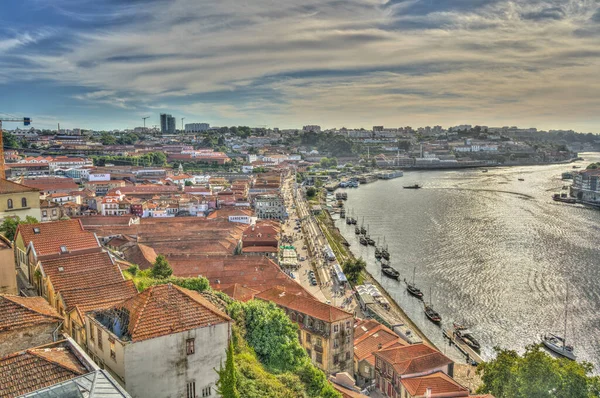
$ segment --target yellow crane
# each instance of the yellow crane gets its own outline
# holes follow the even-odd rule
[[[21,118],[0,118],[0,144],[1,142],[0,149],[0,178],[4,179],[6,178],[5,167],[4,148],[3,133],[2,126],[2,122],[22,122],[26,126],[31,124],[32,119],[28,117]]]

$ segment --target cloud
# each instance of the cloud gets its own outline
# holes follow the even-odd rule
[[[392,125],[448,123],[452,120],[474,118],[485,124],[538,124],[571,123],[587,127],[599,122],[598,110],[600,43],[597,39],[599,4],[593,0],[311,0],[300,3],[291,0],[215,1],[194,0],[114,2],[109,8],[90,0],[37,0],[38,6],[52,9],[67,20],[62,30],[54,31],[51,51],[27,40],[27,32],[0,41],[0,78],[10,75],[12,79],[53,81],[58,86],[77,86],[84,92],[73,96],[80,102],[111,108],[150,110],[159,105],[184,112],[186,118],[197,116],[233,124],[243,120],[249,123],[295,125],[309,119],[324,125],[358,124],[368,126],[380,120]],[[2,56],[2,47],[29,46],[33,49],[10,59]]]

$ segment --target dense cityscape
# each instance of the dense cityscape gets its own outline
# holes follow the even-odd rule
[[[438,335],[431,335],[385,288],[386,279],[401,279],[392,251],[361,218],[343,204],[366,184],[393,184],[415,173],[468,169],[483,174],[523,166],[563,165],[564,173],[554,176],[570,184],[548,199],[574,206],[600,207],[600,188],[596,164],[583,163],[578,152],[599,150],[600,140],[596,135],[509,127],[470,126],[410,128],[329,129],[310,124],[299,129],[212,127],[207,123],[190,123],[177,131],[173,116],[160,114],[161,127],[114,131],[19,128],[4,131],[4,177],[0,197],[3,240],[2,285],[1,396],[35,396],[75,389],[93,394],[91,386],[100,384],[118,396],[288,396],[489,397],[507,387],[494,387],[499,358],[517,356],[524,369],[544,359],[551,366],[562,366],[567,359],[552,359],[538,346],[529,346],[522,358],[504,344],[491,357],[466,325],[442,323],[442,315],[433,309],[431,294],[418,288],[414,275],[402,274],[408,293],[425,302],[425,315],[438,326]],[[373,246],[382,274],[368,270],[373,259],[358,257],[352,245]],[[599,386],[591,373],[581,388],[591,391]],[[427,183],[402,186],[406,188],[427,188]],[[353,228],[347,235],[339,229],[344,224]],[[573,388],[559,382],[554,388]],[[438,343],[443,333],[449,343]],[[572,350],[562,355],[575,358]]]

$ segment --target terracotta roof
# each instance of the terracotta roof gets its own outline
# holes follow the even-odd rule
[[[23,181],[24,185],[44,191],[51,190],[55,191],[62,190],[68,190],[69,192],[72,190],[78,190],[79,186],[76,184],[72,178],[45,177],[41,177],[33,179],[27,179]]]
[[[331,382],[332,386],[339,392],[340,392],[343,398],[364,398],[368,397],[368,396],[350,389],[341,385]]]
[[[10,354],[0,359],[0,398],[11,398],[65,381],[88,372],[87,368],[82,364],[67,345],[61,342],[34,348],[24,351]]]
[[[5,194],[25,192],[40,191],[36,188],[35,188],[20,184],[4,179],[0,179],[0,194]]]
[[[0,332],[2,332],[19,329],[41,324],[61,322],[63,318],[57,313],[55,309],[50,306],[44,298],[40,297],[25,297],[9,295],[0,295]]]
[[[354,328],[354,356],[357,361],[367,360],[371,365],[375,365],[373,353],[379,350],[394,347],[409,345],[392,331],[385,326],[374,320],[356,322]]]
[[[154,262],[156,261],[157,253],[150,247],[143,244],[133,244],[123,249],[123,254],[125,259],[133,264],[137,264],[142,270],[152,267]]]
[[[249,246],[247,247],[243,247],[242,252],[245,253],[264,253],[268,252],[271,253],[275,253],[279,252],[277,247],[269,246]]]
[[[26,246],[32,241],[38,257],[48,255],[61,253],[60,246],[66,246],[68,251],[74,251],[92,248],[100,246],[94,234],[90,232],[84,231],[82,224],[77,220],[66,220],[53,222],[34,224],[19,224],[15,237],[20,233]]]
[[[259,293],[259,291],[243,286],[237,283],[221,290],[235,300],[245,302],[253,299],[255,294]]]
[[[297,311],[315,318],[329,323],[353,317],[353,314],[342,310],[334,306],[323,303],[314,298],[287,291],[279,287],[275,287],[262,292],[254,297],[273,302],[278,305],[292,310]]]
[[[116,283],[124,279],[119,268],[111,259],[110,254],[99,249],[89,252],[78,252],[57,256],[47,258],[41,261],[41,266],[44,273],[49,279],[55,290],[60,293],[63,289],[84,288],[92,288],[98,285],[99,281],[105,284]]]
[[[122,280],[115,283],[106,284],[90,287],[79,287],[71,289],[62,289],[59,294],[64,301],[66,310],[69,311],[77,306],[79,311],[82,313],[93,310],[105,309],[122,302],[138,293],[132,280]]]
[[[428,388],[431,389],[431,396],[434,397],[438,396],[449,397],[465,397],[469,396],[469,392],[467,388],[463,387],[443,372],[440,371],[424,376],[408,378],[402,378],[400,381],[412,397],[424,397]]]
[[[397,374],[402,375],[421,373],[429,371],[452,363],[451,360],[438,351],[425,344],[415,344],[402,347],[396,347],[382,350],[374,353],[375,356],[380,358],[393,366]]]
[[[127,310],[129,314],[128,332],[132,341],[140,341],[193,329],[228,322],[232,319],[217,309],[207,300],[198,293],[170,284],[152,286],[114,308]]]

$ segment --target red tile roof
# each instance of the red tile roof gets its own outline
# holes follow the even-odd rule
[[[0,359],[0,398],[10,398],[24,394],[65,381],[86,373],[90,371],[78,359],[68,346],[62,342],[59,342],[7,355]]]
[[[373,353],[381,349],[409,345],[396,334],[385,326],[374,320],[355,322],[354,331],[354,356],[357,361],[367,360],[371,365],[375,365]]]
[[[99,282],[106,285],[122,281],[123,277],[119,268],[112,260],[109,254],[99,249],[92,251],[78,252],[57,256],[49,257],[41,261],[41,265],[43,272],[49,279],[56,292],[60,292],[64,289],[83,288],[92,288],[98,286]]]
[[[138,293],[132,280],[121,280],[115,283],[103,284],[98,286],[86,287],[78,287],[71,289],[64,289],[60,291],[60,295],[64,301],[66,310],[69,311],[76,307],[82,313],[94,310],[105,309],[122,302],[127,299],[132,297]]]
[[[353,317],[353,314],[342,310],[334,306],[323,303],[313,297],[309,297],[300,294],[287,291],[279,287],[275,287],[262,292],[254,297],[267,301],[271,301],[278,305],[310,316],[317,319],[330,323]]]
[[[125,259],[129,262],[133,264],[137,264],[140,269],[144,270],[153,266],[153,264],[156,260],[157,254],[151,247],[141,244],[132,244],[131,246],[125,247],[122,251]]]
[[[19,193],[23,192],[27,192],[40,191],[36,188],[35,188],[20,184],[4,179],[0,179],[0,194]]]
[[[82,224],[77,220],[65,220],[45,223],[33,224],[19,224],[16,235],[21,234],[27,247],[32,241],[38,257],[61,253],[60,247],[64,245],[71,252],[79,250],[88,249],[100,246],[94,234],[90,232],[84,231]]]
[[[127,310],[129,314],[128,332],[132,341],[140,341],[216,324],[229,322],[231,319],[198,293],[170,284],[151,286],[146,290],[127,300],[114,308]]]
[[[29,179],[23,180],[23,184],[29,187],[38,189],[42,191],[51,191],[66,190],[64,191],[78,190],[79,186],[76,184],[72,178],[45,177],[37,177],[39,178]]]
[[[380,358],[393,366],[397,374],[402,375],[406,375],[426,372],[452,363],[451,360],[438,351],[425,344],[415,344],[402,347],[396,347],[382,350],[374,353],[375,356]]]
[[[259,291],[249,288],[243,286],[237,283],[221,290],[235,300],[245,302],[253,299],[255,294],[259,293]]]
[[[459,384],[443,372],[439,371],[425,376],[401,379],[401,382],[411,396],[416,397],[424,397],[428,389],[431,389],[431,397],[436,397],[440,396],[445,397],[469,397],[469,390]]]
[[[47,302],[43,297],[25,297],[9,295],[0,295],[0,332],[8,331],[25,328],[41,324],[62,322],[63,318]]]

